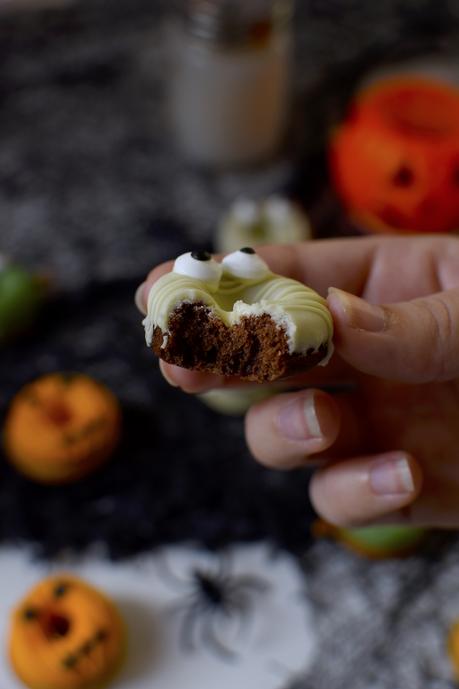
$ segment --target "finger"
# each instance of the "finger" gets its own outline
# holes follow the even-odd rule
[[[343,363],[337,356],[325,367],[320,367],[270,384],[275,388],[282,388],[286,390],[295,388],[316,387],[331,393],[337,392],[342,393],[355,390],[357,383],[350,375],[348,366]],[[242,380],[234,376],[227,377],[210,373],[185,369],[160,360],[159,364],[162,375],[171,386],[180,388],[185,392],[193,394],[200,394],[216,388],[252,387],[259,384]]]
[[[267,466],[279,469],[287,469],[303,465],[309,461],[317,461],[328,448],[333,447],[334,456],[346,450],[354,449],[362,443],[362,425],[358,423],[356,415],[349,400],[333,397],[320,390],[310,389],[297,392],[277,395],[251,407],[246,416],[245,426],[247,443],[254,457],[261,463]]]
[[[459,487],[458,482],[450,479],[446,481],[436,481],[426,477],[420,497],[401,511],[400,516],[399,523],[404,522],[421,526],[444,528],[453,528],[457,529],[459,525]]]
[[[371,304],[353,295],[331,288],[328,300],[333,316],[335,329],[335,343],[340,354],[350,365],[365,373],[401,381],[418,383],[448,380],[459,376],[459,358],[457,354],[459,346],[459,289],[450,290],[408,302],[386,305]]]
[[[160,371],[167,382],[173,387],[179,387],[185,392],[192,394],[197,394],[205,392],[215,388],[225,387],[230,385],[229,379],[226,379],[222,376],[209,373],[185,369],[175,365],[167,363],[160,359],[159,364]],[[239,380],[239,386],[242,384]]]
[[[437,236],[381,236],[318,240],[290,245],[276,245],[257,247],[258,251],[274,272],[291,277],[305,283],[324,296],[331,285],[358,295],[364,292],[373,296],[381,292],[388,295],[383,298],[387,301],[406,300],[459,286],[458,266],[459,262],[459,239],[455,237],[441,237]],[[381,273],[386,277],[382,286]]]
[[[404,452],[390,452],[378,455],[358,457],[329,465],[316,471],[311,479],[310,488],[311,501],[319,514],[328,522],[344,527],[359,526],[379,520],[400,510],[413,503],[420,492],[422,485],[422,471],[412,456]]]

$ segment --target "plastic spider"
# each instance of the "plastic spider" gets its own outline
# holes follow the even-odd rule
[[[179,587],[185,594],[182,600],[173,606],[172,611],[181,615],[180,646],[186,652],[195,651],[198,639],[224,660],[233,660],[238,653],[224,643],[218,634],[218,625],[222,628],[231,618],[236,619],[239,624],[249,620],[256,596],[266,592],[270,586],[264,580],[256,576],[231,574],[228,558],[220,558],[216,568],[208,566],[194,566],[189,570],[187,578],[180,578],[167,566],[167,582],[173,584],[176,591]]]

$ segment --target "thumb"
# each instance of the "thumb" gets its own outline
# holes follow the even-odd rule
[[[386,305],[375,305],[339,289],[329,288],[328,304],[334,319],[337,350],[344,360],[360,371],[377,376],[400,381],[419,383],[448,380],[459,376],[459,288],[406,302]]]

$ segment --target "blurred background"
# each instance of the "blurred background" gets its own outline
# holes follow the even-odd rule
[[[434,533],[406,559],[368,560],[342,547],[342,535],[315,528],[316,518],[307,500],[308,475],[304,472],[278,473],[254,464],[245,446],[242,415],[250,400],[244,397],[198,399],[167,386],[145,344],[141,319],[133,304],[134,291],[154,265],[191,249],[231,251],[241,246],[380,232],[456,232],[459,227],[459,4],[458,0],[386,0],[377,4],[358,0],[266,0],[214,2],[210,0],[0,0],[0,418],[5,425],[12,399],[24,385],[50,372],[80,372],[105,384],[119,400],[123,420],[120,441],[106,464],[85,478],[61,485],[45,485],[17,470],[6,451],[0,457],[0,561],[17,556],[55,564],[66,552],[77,560],[97,545],[109,570],[170,544],[192,543],[215,554],[234,544],[261,542],[293,558],[290,566],[301,571],[306,586],[305,605],[314,622],[308,632],[316,649],[290,672],[288,666],[262,686],[277,688],[445,689],[455,685],[446,649],[447,630],[459,614],[459,548],[454,535]],[[153,686],[154,669],[119,686]],[[432,131],[443,141],[432,175]],[[230,680],[248,689],[247,674]]]

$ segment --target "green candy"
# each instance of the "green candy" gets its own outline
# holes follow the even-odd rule
[[[42,280],[18,265],[8,264],[0,271],[0,342],[7,340],[27,329],[35,319],[43,302],[45,293],[45,287]]]
[[[237,388],[233,388],[215,389],[199,395],[199,398],[209,407],[222,414],[232,415],[236,416],[245,414],[249,407],[279,392],[281,386],[269,385],[251,386]]]
[[[397,553],[407,551],[416,546],[426,534],[426,530],[417,527],[393,525],[383,526],[379,525],[352,529],[340,529],[341,536],[344,541],[370,554],[388,555]]]

